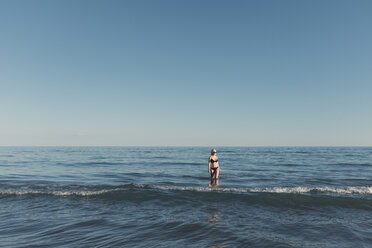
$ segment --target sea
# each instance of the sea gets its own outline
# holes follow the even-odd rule
[[[315,248],[339,247],[372,248],[372,147],[0,147],[0,247],[185,247],[249,247],[288,248],[292,247]],[[221,170],[219,181],[211,181],[208,172],[208,158],[212,148],[216,148]]]

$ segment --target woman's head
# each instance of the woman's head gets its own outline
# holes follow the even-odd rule
[[[215,155],[216,153],[216,149],[212,149],[211,151],[211,155]]]

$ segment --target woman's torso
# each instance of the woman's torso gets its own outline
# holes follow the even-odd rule
[[[211,164],[211,168],[215,168],[219,166],[218,161],[218,157],[216,156],[210,156],[209,161],[210,159]]]

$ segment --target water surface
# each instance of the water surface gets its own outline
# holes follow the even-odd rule
[[[211,148],[204,147],[0,147],[0,246],[9,247],[213,247],[372,247],[372,147],[217,147],[222,176],[217,187],[210,187],[207,163]]]

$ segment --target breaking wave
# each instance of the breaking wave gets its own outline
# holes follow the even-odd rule
[[[139,184],[125,184],[127,185],[113,186],[91,185],[90,186],[70,185],[65,186],[59,185],[25,185],[17,186],[13,185],[9,186],[5,185],[0,185],[0,195],[43,195],[66,196],[89,196],[102,195],[115,192],[135,190],[175,191],[204,192],[231,193],[236,193],[240,194],[247,193],[261,193],[284,194],[325,194],[348,195],[372,195],[372,186],[357,186],[335,187],[274,187],[252,188],[217,187],[216,188],[210,187],[180,186],[155,185]]]

